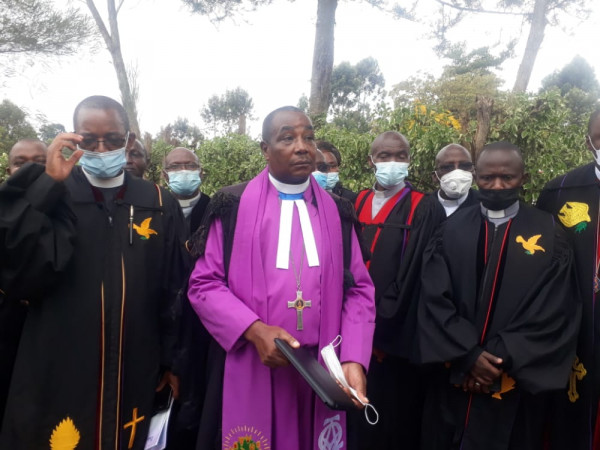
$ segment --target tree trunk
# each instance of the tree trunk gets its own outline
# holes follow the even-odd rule
[[[241,114],[238,118],[238,128],[237,133],[241,135],[245,135],[246,133],[246,116],[245,114]]]
[[[132,130],[138,138],[141,136],[137,114],[135,98],[133,97],[121,51],[117,17],[118,11],[115,6],[114,0],[107,0],[108,20],[110,29],[110,33],[99,13],[93,0],[85,0],[98,27],[100,33],[103,38],[112,58],[121,94],[121,100],[129,119],[131,132]]]
[[[516,80],[513,88],[513,92],[525,92],[527,88],[538,52],[543,41],[544,37],[545,28],[547,24],[547,20],[546,15],[548,11],[548,6],[549,0],[536,0],[532,16],[530,30],[524,54],[518,71]]]
[[[474,162],[485,144],[490,130],[492,110],[494,101],[493,99],[485,96],[477,96],[476,100],[477,108],[477,127],[472,150],[472,154]]]
[[[309,114],[316,121],[325,120],[329,106],[331,90],[331,77],[333,68],[334,56],[334,38],[335,16],[338,0],[318,0],[317,18],[313,59],[311,83],[311,91],[309,103]]]

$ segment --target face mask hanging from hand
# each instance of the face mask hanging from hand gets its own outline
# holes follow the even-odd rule
[[[456,169],[438,178],[440,182],[440,187],[442,190],[449,198],[454,199],[460,198],[468,192],[473,182],[473,173],[459,169]]]
[[[168,184],[170,188],[175,194],[184,196],[191,195],[198,189],[201,183],[200,173],[196,170],[181,170],[177,171],[168,172],[169,181]]]
[[[365,406],[365,417],[368,423],[372,425],[377,424],[379,417],[378,413],[374,406],[369,403],[363,402],[359,397],[356,390],[349,385],[345,377],[342,367],[336,354],[334,349],[342,342],[342,338],[339,334],[333,341],[321,350],[321,355],[326,365],[331,376],[339,382],[339,383],[350,391],[355,399]],[[375,419],[372,421],[369,416],[368,410],[371,409],[375,415]]]
[[[112,178],[119,174],[126,163],[126,154],[125,147],[115,150],[103,152],[97,152],[81,149],[84,153],[80,160],[81,166],[90,174],[99,178]]]
[[[372,161],[376,168],[375,174],[378,184],[384,188],[390,188],[398,185],[402,183],[408,175],[408,171],[409,163],[392,161],[386,162],[376,162]]]

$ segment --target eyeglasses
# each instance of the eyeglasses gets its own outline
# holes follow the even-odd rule
[[[168,171],[190,170],[197,170],[201,167],[198,164],[194,163],[189,163],[185,164],[172,164],[166,167],[165,170]]]
[[[436,170],[437,173],[440,174],[444,175],[453,171],[458,168],[458,169],[466,171],[471,171],[474,167],[473,163],[469,162],[460,162],[462,163],[454,164],[448,164],[439,166]]]
[[[82,141],[78,145],[78,147],[84,150],[93,151],[97,150],[101,141],[103,143],[105,148],[110,151],[120,149],[124,147],[127,142],[129,138],[129,133],[128,131],[125,137],[120,136],[110,135],[101,139],[93,137],[84,137]]]

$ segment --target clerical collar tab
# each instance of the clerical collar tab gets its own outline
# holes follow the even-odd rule
[[[310,179],[309,178],[304,182],[300,184],[290,184],[284,183],[278,180],[269,173],[268,175],[270,181],[277,191],[284,194],[302,194],[308,187],[310,183]]]
[[[511,205],[507,208],[503,210],[492,210],[485,208],[482,204],[480,205],[481,209],[483,215],[490,219],[502,219],[508,217],[514,217],[519,209],[519,201],[517,201]]]
[[[492,219],[497,219],[504,218],[506,215],[506,210],[498,210],[496,211],[487,209],[486,212],[487,217],[491,218]]]
[[[122,186],[124,183],[124,171],[122,170],[120,174],[115,177],[111,178],[100,178],[93,175],[89,173],[83,167],[82,169],[84,174],[90,184],[95,187],[100,188],[114,188]]]

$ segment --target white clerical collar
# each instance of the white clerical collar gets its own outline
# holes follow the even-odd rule
[[[439,189],[437,194],[440,204],[444,207],[447,216],[451,215],[455,211],[456,211],[461,204],[468,198],[469,192],[455,199],[447,199],[442,197]]]
[[[195,196],[191,198],[187,199],[178,199],[181,208],[193,208],[198,202],[202,193],[198,192],[199,193]]]
[[[516,216],[518,212],[519,208],[519,201],[517,201],[504,210],[492,210],[485,208],[482,204],[480,205],[482,214],[486,217],[493,223],[497,226],[503,223]]]
[[[100,178],[93,175],[89,173],[82,167],[83,172],[90,184],[95,187],[100,188],[114,188],[122,186],[124,183],[124,171],[122,170],[119,175],[111,178]]]
[[[309,267],[319,266],[319,259],[314,234],[308,213],[305,201],[302,195],[308,187],[310,183],[310,177],[304,183],[297,185],[283,183],[276,179],[269,172],[269,180],[276,189],[280,198],[281,207],[280,214],[280,221],[278,241],[276,261],[276,268],[288,270],[289,266],[292,230],[293,210],[295,204],[298,211],[303,241]]]
[[[290,184],[284,183],[278,180],[269,173],[269,179],[278,192],[281,192],[285,194],[296,194],[303,193],[308,187],[310,183],[310,177],[304,182],[300,184]]]
[[[405,187],[405,183],[403,182],[395,186],[393,186],[389,188],[384,188],[384,190],[377,190],[374,184],[373,189],[376,198],[390,198],[392,197]]]

